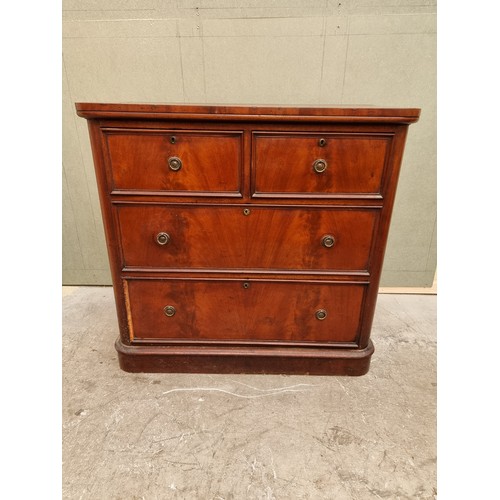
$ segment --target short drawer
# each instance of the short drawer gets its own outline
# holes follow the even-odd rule
[[[176,194],[181,193],[203,195],[212,195],[217,193],[239,195],[241,183],[242,147],[242,134],[237,132],[167,131],[141,130],[107,130],[105,134],[108,152],[112,189],[117,190],[149,191]]]
[[[201,206],[185,205],[121,205],[117,207],[124,267],[129,268],[252,269],[296,270],[303,272],[322,270],[352,272],[368,270],[373,236],[378,219],[379,210],[372,208],[354,209],[322,208],[309,208],[220,205]]]
[[[390,148],[392,136],[388,135],[322,134],[266,134],[255,132],[253,136],[253,197],[264,197],[286,196],[291,197],[325,197],[329,198],[365,196],[377,198],[381,198],[384,169]]]
[[[128,298],[129,324],[132,340],[139,341],[170,339],[206,340],[263,341],[328,342],[337,343],[357,343],[362,307],[366,285],[358,284],[308,282],[220,280],[129,280],[125,284]]]

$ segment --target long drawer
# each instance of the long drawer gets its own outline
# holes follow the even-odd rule
[[[181,192],[195,194],[209,193],[239,194],[241,185],[242,145],[242,132],[234,132],[199,131],[177,130],[167,131],[118,129],[109,131],[105,134],[107,145],[112,188],[116,190],[153,191],[173,194]]]
[[[190,205],[118,205],[116,209],[120,227],[123,268],[137,268],[242,269],[345,271],[355,271],[368,272],[373,235],[378,220],[379,210],[372,208],[314,208],[249,206],[235,205],[212,205],[208,210],[206,206]]]
[[[185,339],[192,340],[276,341],[356,343],[359,331],[362,306],[366,285],[360,284],[280,281],[208,280],[172,280],[134,279],[124,282],[127,291],[131,336],[133,341]]]

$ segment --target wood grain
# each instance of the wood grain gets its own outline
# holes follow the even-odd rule
[[[91,141],[115,294],[120,335],[116,345],[122,369],[129,371],[232,373],[298,373],[341,375],[361,375],[367,372],[373,351],[370,333],[408,124],[418,120],[419,109],[339,108],[306,108],[155,105],[77,104],[77,112],[88,119]],[[184,161],[179,172],[165,172],[165,162],[171,154]],[[313,173],[311,162],[318,158],[326,159],[329,168],[322,174]],[[159,232],[169,233],[168,244],[159,246],[156,239]],[[333,236],[336,244],[330,249],[321,243],[325,235]],[[174,314],[166,316],[164,306],[173,306]],[[315,316],[319,310],[328,311],[324,320]]]
[[[256,133],[253,138],[254,152],[255,195],[282,193],[294,194],[305,193],[312,197],[316,194],[324,195],[367,194],[380,195],[383,172],[391,138],[387,136],[343,134],[281,134],[267,135]],[[328,164],[326,170],[320,174],[313,170],[314,161],[322,159]],[[321,146],[319,141],[324,141],[325,145]]]
[[[304,348],[239,346],[209,347],[203,345],[191,346],[130,346],[123,343],[118,339],[115,344],[121,369],[128,372],[173,373],[261,374],[362,376],[368,372],[374,347],[371,341],[365,349]]]
[[[356,344],[359,328],[365,285],[278,281],[232,280],[136,280],[127,280],[127,285],[134,328],[134,340],[143,339],[233,340],[260,341],[331,342]],[[175,307],[176,313],[168,318],[164,313],[164,308],[169,305]],[[316,318],[317,310],[327,310],[327,317],[321,321]]]
[[[378,209],[339,209],[317,208],[297,209],[293,207],[254,206],[144,205],[122,205],[117,207],[123,255],[123,267],[143,268],[154,267],[200,269],[248,269],[360,271],[368,270],[373,235],[379,215]],[[171,237],[168,244],[160,247],[155,238],[160,232],[165,232]],[[329,249],[321,241],[326,234],[335,237],[335,245]]]
[[[112,189],[166,191],[188,191],[192,193],[207,191],[216,191],[221,193],[239,192],[241,181],[241,133],[221,133],[197,131],[181,131],[177,130],[165,131],[126,130],[106,131],[105,135],[109,158],[112,181]],[[177,172],[169,168],[168,161],[172,157],[179,158],[183,164]]]
[[[101,118],[124,118],[160,120],[165,119],[188,120],[208,120],[215,121],[226,120],[237,121],[262,120],[287,122],[294,121],[319,123],[323,121],[329,122],[388,123],[403,123],[408,124],[418,121],[421,109],[413,108],[345,107],[328,107],[324,106],[308,107],[303,107],[212,105],[156,104],[87,103],[76,103],[77,115],[90,119]]]

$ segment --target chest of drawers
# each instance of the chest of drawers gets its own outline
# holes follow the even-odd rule
[[[370,336],[389,225],[408,126],[419,119],[419,109],[264,107],[77,103],[77,113],[88,121],[115,295],[120,333],[116,343],[121,369],[134,372],[277,373],[349,375],[366,374],[374,348]]]

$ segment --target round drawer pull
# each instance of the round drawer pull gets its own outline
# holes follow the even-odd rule
[[[335,238],[331,235],[326,235],[322,238],[321,242],[324,247],[329,248],[333,247],[335,243]]]
[[[315,312],[316,319],[320,320],[324,320],[327,316],[327,311],[323,309],[320,309]]]
[[[322,138],[320,138],[318,142],[318,144],[320,147],[324,147],[326,144],[326,139]]]
[[[168,162],[169,168],[173,171],[177,171],[181,169],[182,165],[182,161],[177,157],[170,157],[169,159],[168,157]]]
[[[157,245],[163,246],[167,244],[170,240],[170,238],[169,234],[164,232],[159,232],[156,237],[156,242],[159,244]]]
[[[317,159],[313,164],[313,168],[316,173],[321,173],[325,172],[327,168],[327,164],[326,160],[322,159]]]
[[[167,317],[171,317],[175,315],[176,311],[175,307],[170,305],[168,305],[164,307],[164,313]]]

